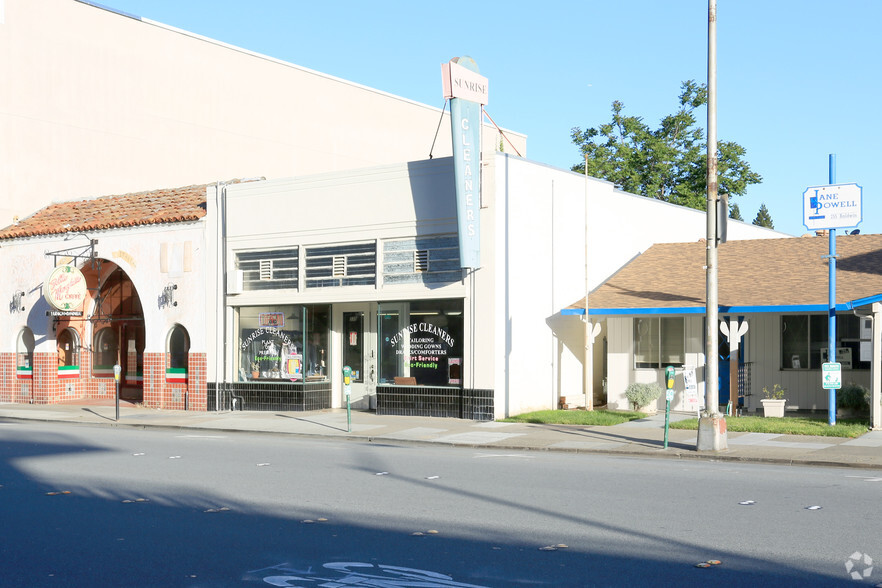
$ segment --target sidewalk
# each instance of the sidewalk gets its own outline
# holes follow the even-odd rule
[[[697,431],[670,429],[668,448],[664,449],[664,413],[616,426],[598,427],[467,421],[459,419],[377,415],[373,413],[356,411],[351,412],[351,433],[347,427],[347,412],[342,409],[308,412],[192,412],[148,409],[121,402],[119,422],[115,421],[116,409],[113,401],[92,402],[79,404],[40,405],[18,404],[0,404],[0,421],[23,420],[115,426],[155,427],[222,432],[243,431],[358,440],[364,442],[394,442],[451,445],[492,450],[530,450],[576,452],[626,456],[745,461],[799,465],[816,465],[882,469],[882,431],[872,431],[856,439],[728,432],[728,450],[718,452],[696,452]],[[671,421],[689,417],[672,413]]]

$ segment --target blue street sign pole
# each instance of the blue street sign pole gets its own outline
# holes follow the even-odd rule
[[[828,326],[828,362],[832,363],[836,362],[836,230],[832,228],[829,231],[829,281]],[[828,422],[831,427],[836,424],[836,389],[831,387],[828,392]],[[836,184],[836,154],[829,154],[829,185]]]

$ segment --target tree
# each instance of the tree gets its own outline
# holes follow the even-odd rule
[[[640,117],[624,116],[624,104],[615,100],[612,105],[612,122],[582,131],[579,127],[572,128],[571,137],[583,156],[583,161],[571,169],[584,174],[587,161],[588,175],[611,181],[626,191],[702,210],[706,210],[707,147],[703,129],[697,126],[694,111],[707,103],[707,86],[690,80],[682,83],[678,111],[661,119],[660,127],[652,131]],[[718,141],[718,191],[733,196],[744,195],[749,184],[759,184],[763,178],[753,171],[744,159],[745,149],[734,142]]]
[[[743,221],[738,205],[733,203],[730,208],[729,218],[734,220]]]
[[[766,206],[764,203],[762,203],[755,218],[752,223],[754,225],[774,229],[774,225],[772,219]]]

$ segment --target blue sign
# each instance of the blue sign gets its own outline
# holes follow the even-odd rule
[[[451,101],[451,112],[453,139],[453,149],[460,256],[460,266],[466,268],[480,268],[480,146],[481,108],[480,104],[456,98]]]
[[[445,95],[451,97],[451,125],[460,255],[461,268],[480,268],[481,145],[482,109],[481,103],[470,99],[475,98],[486,102],[487,84],[479,74],[477,65],[470,57],[455,58],[443,69],[445,84]]]

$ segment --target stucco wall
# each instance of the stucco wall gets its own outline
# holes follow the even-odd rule
[[[0,31],[0,151],[0,227],[11,223],[13,215],[25,216],[50,202],[255,176],[278,178],[427,158],[442,110],[156,23],[136,19],[72,0],[4,0],[4,22]],[[451,154],[449,115],[445,115],[435,146],[435,157]],[[499,143],[497,130],[486,125],[483,144],[492,152]],[[510,132],[509,136],[520,152],[526,155],[526,136]],[[437,63],[424,64],[439,72]],[[437,94],[441,105],[440,75]]]
[[[592,290],[625,264],[654,243],[696,241],[706,235],[706,213],[619,191],[610,183],[504,154],[496,155],[497,206],[491,210],[496,257],[495,330],[497,399],[505,397],[508,414],[556,407],[559,396],[583,395],[584,328],[578,316],[560,316],[560,310],[583,298],[587,288]],[[630,333],[617,325],[604,325],[595,342],[592,382],[597,396],[602,397],[603,340],[606,336],[611,348],[608,367],[610,403],[615,403],[630,381],[662,381],[655,373],[634,372],[632,361],[625,361],[620,353],[630,353]],[[733,221],[729,228],[729,239],[778,238],[787,236],[768,229]],[[690,365],[700,364],[694,353],[702,353],[701,344],[692,341],[701,327],[690,326]],[[586,226],[588,258],[586,267]]]

